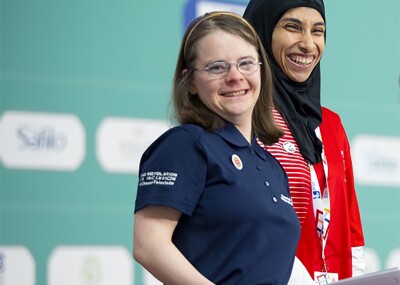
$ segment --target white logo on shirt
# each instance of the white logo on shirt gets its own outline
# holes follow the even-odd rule
[[[291,142],[289,141],[287,141],[283,143],[283,148],[284,148],[286,152],[294,154],[292,153],[295,153],[296,149],[295,145]]]
[[[141,174],[139,180],[139,186],[147,186],[157,184],[155,185],[160,185],[173,186],[177,178],[178,174],[176,173],[170,172],[150,171],[151,172],[146,172]]]
[[[282,194],[281,195],[281,200],[291,205],[292,207],[293,205],[293,203],[291,198],[287,197]]]

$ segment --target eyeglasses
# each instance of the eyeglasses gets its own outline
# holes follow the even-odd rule
[[[239,60],[241,61],[229,63],[225,61],[218,61],[211,63],[207,65],[203,68],[195,68],[192,70],[199,71],[205,71],[212,77],[223,77],[227,75],[232,65],[235,65],[237,69],[240,73],[244,75],[253,73],[257,71],[259,66],[263,63],[258,61],[254,58],[247,58]]]

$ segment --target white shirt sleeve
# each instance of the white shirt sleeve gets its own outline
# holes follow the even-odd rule
[[[295,258],[294,263],[288,285],[314,285],[316,284],[301,261],[296,257]],[[352,247],[352,271],[353,277],[362,275],[366,273],[366,264],[364,258],[363,251],[363,247],[362,246],[358,247]]]
[[[364,259],[363,245],[359,247],[352,247],[352,273],[353,277],[359,276],[365,274],[366,272],[366,263]]]
[[[291,275],[289,280],[288,285],[314,285],[316,284],[313,280],[309,274],[307,270],[300,260],[296,257],[295,256],[294,264],[293,266]]]

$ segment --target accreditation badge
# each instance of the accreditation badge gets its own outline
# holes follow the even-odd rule
[[[317,284],[321,285],[328,284],[338,281],[338,273],[322,272],[316,272],[318,271],[314,272],[314,280],[315,280]]]

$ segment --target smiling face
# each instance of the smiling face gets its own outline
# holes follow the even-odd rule
[[[260,68],[255,72],[250,74],[243,74],[238,71],[235,64],[231,64],[228,74],[223,77],[213,77],[209,75],[207,71],[195,70],[191,82],[190,93],[198,95],[201,101],[210,109],[224,119],[236,125],[251,124],[252,113],[260,92],[261,81]],[[201,69],[213,62],[222,61],[230,63],[235,63],[243,59],[250,58],[258,59],[258,54],[255,47],[240,37],[221,30],[216,30],[199,40],[196,46],[196,55],[195,67]]]
[[[275,59],[284,73],[292,80],[296,82],[303,82],[307,80],[315,67],[320,61],[325,45],[325,23],[320,13],[316,9],[305,7],[298,7],[287,10],[275,26],[272,36],[272,51]]]

